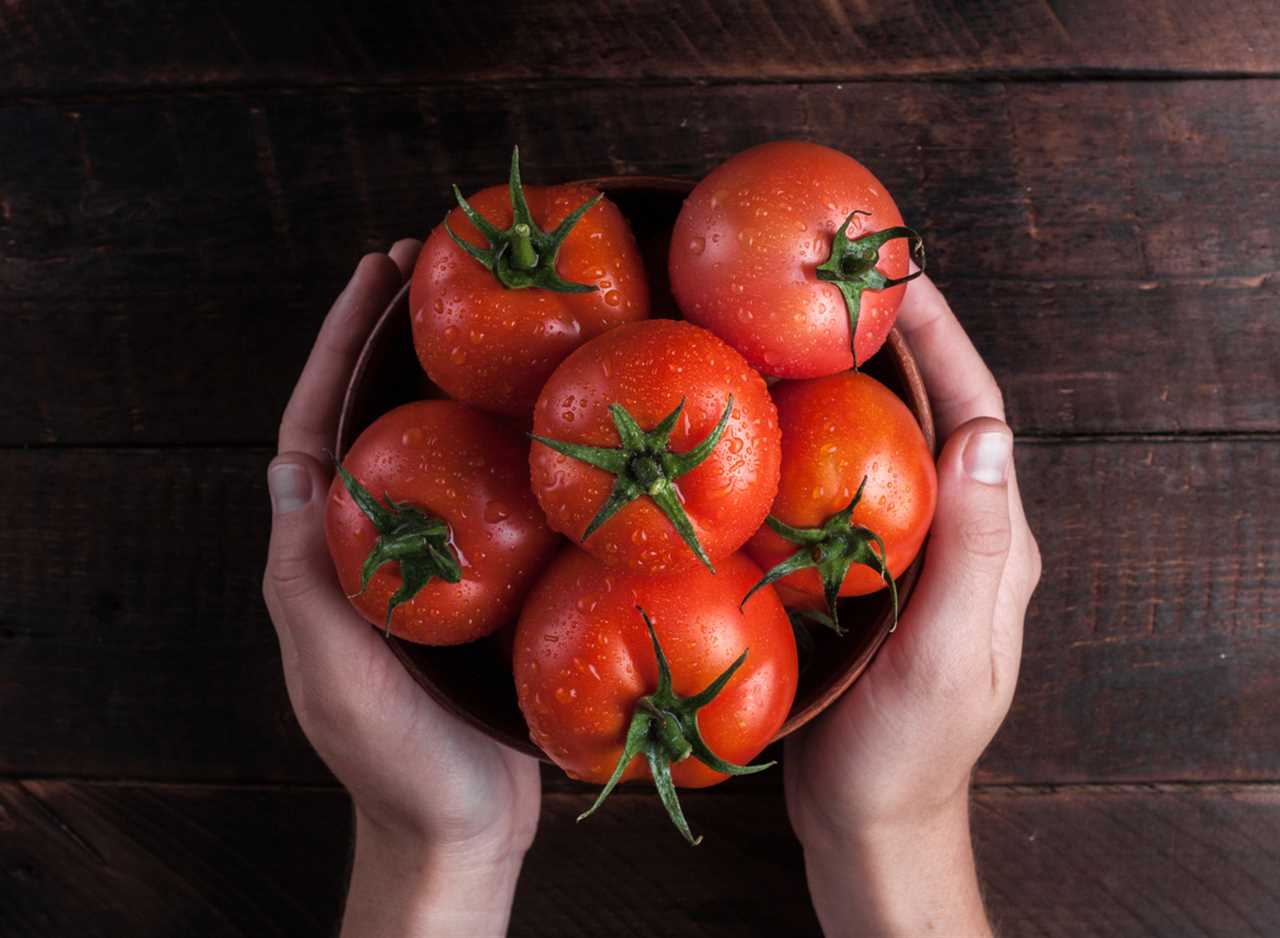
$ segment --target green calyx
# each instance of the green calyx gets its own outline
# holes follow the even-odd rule
[[[670,438],[685,404],[684,400],[652,430],[644,431],[621,404],[613,403],[609,408],[622,445],[614,449],[560,441],[533,434],[532,438],[557,452],[581,461],[614,475],[615,479],[611,494],[582,534],[581,541],[585,541],[622,507],[639,497],[647,495],[671,522],[683,540],[708,569],[714,573],[714,567],[700,544],[674,484],[676,480],[705,461],[724,434],[733,406],[733,398],[731,394],[716,426],[701,443],[685,453],[673,453],[669,448]]]
[[[903,226],[895,226],[850,239],[846,231],[856,215],[870,215],[868,211],[853,210],[835,234],[829,259],[815,269],[818,278],[835,286],[844,298],[850,322],[850,343],[855,368],[857,367],[856,338],[861,296],[864,290],[881,290],[910,281],[924,272],[925,257],[922,239],[913,229]],[[887,278],[876,269],[880,248],[887,242],[897,238],[909,238],[911,252],[915,257],[920,270],[901,278]]]
[[[518,146],[512,153],[509,186],[514,221],[509,228],[501,231],[471,207],[457,186],[453,186],[453,193],[461,210],[487,241],[487,248],[479,248],[459,236],[445,223],[445,230],[456,244],[493,274],[504,287],[511,289],[535,287],[561,293],[588,293],[597,289],[594,285],[571,282],[560,277],[556,270],[557,257],[565,238],[577,223],[604,195],[598,194],[570,213],[553,232],[545,232],[534,221],[527,204],[520,175]]]
[[[851,521],[852,512],[861,499],[866,480],[865,476],[848,506],[832,515],[819,527],[803,529],[790,526],[771,516],[766,519],[766,525],[789,542],[800,545],[800,549],[770,570],[743,598],[743,606],[758,589],[803,569],[816,568],[822,583],[828,610],[827,615],[815,614],[809,617],[830,627],[838,634],[845,634],[838,621],[838,600],[840,589],[851,566],[856,563],[870,567],[880,575],[890,590],[893,609],[892,631],[896,626],[898,618],[898,600],[896,584],[885,563],[887,554],[885,545],[879,534]]]
[[[412,599],[433,577],[449,583],[461,581],[461,568],[455,552],[449,543],[450,531],[446,522],[438,517],[384,495],[385,504],[379,502],[339,463],[336,468],[348,492],[358,507],[373,524],[379,536],[374,547],[362,565],[360,594],[364,592],[375,571],[388,562],[399,562],[402,584],[388,603],[385,628],[389,635],[392,614],[397,606]]]
[[[691,756],[717,772],[730,775],[754,774],[771,767],[775,762],[746,766],[726,762],[713,753],[703,739],[697,724],[697,712],[716,697],[747,658],[747,649],[704,690],[694,696],[682,698],[673,691],[670,667],[648,615],[637,605],[652,642],[659,671],[658,686],[654,691],[639,700],[629,726],[624,749],[612,775],[591,807],[576,819],[582,821],[596,811],[615,787],[628,766],[636,756],[644,754],[661,801],[678,830],[690,844],[697,845],[703,838],[693,836],[683,813],[669,767]]]

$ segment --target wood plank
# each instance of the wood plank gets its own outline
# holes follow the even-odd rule
[[[264,452],[232,450],[37,450],[0,452],[0,517],[6,518],[0,562],[7,575],[0,614],[0,774],[207,780],[322,782],[329,778],[296,729],[282,686],[275,639],[261,604],[259,585],[267,532]],[[1274,668],[1280,646],[1280,515],[1270,510],[1280,448],[1275,440],[1139,441],[1075,443],[1027,442],[1019,452],[1020,479],[1045,560],[1045,576],[1028,621],[1024,669],[1014,712],[982,764],[981,779],[1027,783],[1079,781],[1264,780],[1280,778],[1280,751],[1274,743],[1280,697]]]
[[[586,88],[533,91],[516,98],[496,87],[377,92],[243,93],[94,100],[71,109],[27,104],[0,109],[0,307],[6,312],[6,341],[0,348],[0,392],[10,404],[0,443],[267,443],[320,317],[361,253],[426,230],[441,214],[450,180],[469,188],[501,178],[510,140],[521,140],[534,181],[616,172],[699,175],[733,151],[770,137],[815,136],[857,153],[882,176],[930,243],[931,265],[1007,388],[1012,422],[1023,434],[1280,430],[1280,320],[1275,316],[1280,264],[1280,82],[1181,82],[1177,83],[777,85],[670,90]]]
[[[0,22],[0,92],[42,93],[184,86],[293,85],[503,80],[839,79],[856,77],[1081,74],[1272,74],[1280,70],[1280,36],[1266,2],[1250,0],[1212,9],[1167,0],[1146,4],[1108,4],[1098,0],[1037,4],[987,0],[960,5],[929,0],[911,0],[888,7],[843,1],[822,5],[711,2],[671,3],[648,0],[581,6],[565,3],[475,5],[461,1],[360,7],[290,0],[265,6],[240,2],[177,0],[160,12],[137,0],[102,7],[84,0],[56,4],[11,4]]]
[[[0,866],[15,888],[0,889],[0,920],[13,932],[36,938],[78,934],[315,935],[331,931],[345,886],[351,814],[342,792],[161,786],[107,786],[58,781],[0,782]],[[1056,936],[1268,935],[1280,928],[1280,902],[1272,886],[1280,875],[1280,787],[1159,789],[1092,787],[1054,791],[978,789],[973,806],[975,842],[987,904],[1001,934]],[[651,796],[620,790],[585,827],[572,820],[589,802],[584,794],[546,795],[539,835],[525,865],[514,908],[512,936],[663,935],[677,936],[818,935],[806,892],[801,856],[776,793],[733,794],[725,788],[686,796],[687,813],[706,840],[695,851],[680,844]]]

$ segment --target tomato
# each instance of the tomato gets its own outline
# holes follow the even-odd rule
[[[616,328],[574,351],[550,377],[535,407],[530,461],[533,489],[551,525],[609,564],[651,574],[674,572],[702,563],[708,566],[737,550],[763,521],[776,491],[780,451],[776,413],[763,380],[733,349],[705,330],[681,321],[657,319]]]
[[[511,183],[480,190],[467,203],[458,193],[459,204],[427,238],[414,270],[410,291],[414,341],[418,358],[432,381],[453,398],[492,412],[517,416],[528,415],[546,378],[574,348],[613,327],[649,316],[649,287],[633,234],[618,208],[592,188],[576,185],[522,187],[517,156],[513,155]],[[589,205],[575,222],[572,214]],[[524,234],[513,233],[523,224]]]
[[[908,241],[919,247],[919,236],[905,227],[892,197],[870,171],[846,154],[813,143],[788,141],[761,145],[735,155],[704,178],[686,200],[673,231],[669,261],[671,287],[685,317],[724,338],[762,373],[787,378],[820,377],[850,368],[868,359],[881,347],[893,324],[908,277]],[[851,321],[857,326],[851,342]]]
[[[762,573],[742,552],[723,558],[715,575],[700,566],[683,573],[654,577],[618,571],[573,546],[565,548],[529,595],[516,631],[514,670],[518,700],[529,726],[531,739],[573,778],[606,785],[597,806],[620,780],[653,778],[679,829],[692,840],[671,786],[704,787],[764,766],[745,766],[776,734],[790,710],[798,681],[796,646],[787,614],[771,588],[763,589],[740,609],[743,595]],[[693,699],[728,672],[730,677],[708,702]],[[665,652],[668,678],[664,682],[656,648]]]
[[[838,628],[834,597],[865,595],[892,585],[917,556],[933,518],[937,494],[936,467],[925,439],[909,408],[884,385],[862,373],[846,372],[818,379],[781,383],[772,388],[782,431],[782,460],[780,484],[769,521],[749,542],[746,549],[756,562],[773,574],[793,570],[777,580],[779,594],[790,607],[826,608]]]
[[[450,401],[423,401],[400,406],[375,421],[354,443],[331,487],[326,514],[326,536],[342,587],[363,617],[410,641],[449,646],[486,636],[517,616],[521,601],[557,543],[528,488],[523,442],[498,420]],[[362,585],[362,571],[367,565],[371,576]]]

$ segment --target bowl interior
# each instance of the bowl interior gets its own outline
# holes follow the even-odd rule
[[[543,754],[529,739],[527,727],[519,710],[509,667],[493,641],[441,648],[410,643],[391,636],[386,641],[421,686],[442,706],[506,745],[543,759]],[[383,313],[371,333],[350,379],[340,418],[335,452],[340,460],[357,435],[381,415],[404,402],[442,396],[421,369],[413,349],[407,284]],[[871,596],[842,600],[841,621],[849,626],[849,632],[840,638],[824,629],[815,629],[813,650],[803,671],[792,711],[774,739],[782,738],[817,715],[844,692],[865,669],[889,633],[892,609],[884,591]],[[667,276],[667,242],[684,197],[694,185],[690,181],[660,177],[628,176],[585,180],[606,192],[630,222],[643,255],[652,290],[652,305],[657,315],[677,315]],[[925,387],[905,341],[895,328],[882,350],[862,369],[887,385],[907,403],[921,426],[931,450],[935,448],[934,428]],[[905,608],[922,562],[923,553],[899,580],[900,601]]]

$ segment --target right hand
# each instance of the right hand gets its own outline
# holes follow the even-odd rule
[[[787,802],[793,825],[809,860],[850,868],[895,855],[894,863],[909,879],[926,876],[931,862],[951,848],[938,837],[964,839],[962,854],[968,851],[967,800],[971,771],[1009,710],[1019,669],[1025,611],[1040,576],[1040,555],[1024,514],[1012,461],[1012,439],[997,384],[938,290],[923,276],[910,284],[898,318],[929,388],[939,435],[945,441],[938,463],[939,497],[922,574],[898,627],[859,682],[819,719],[787,740],[785,765]],[[918,910],[928,905],[917,878],[914,890]],[[811,880],[836,872],[812,868]],[[863,920],[859,930],[877,931],[876,923]]]

